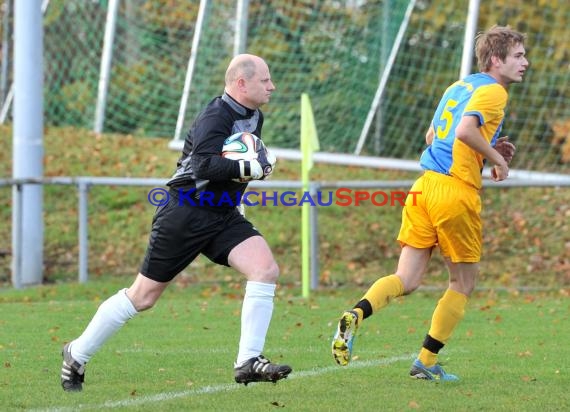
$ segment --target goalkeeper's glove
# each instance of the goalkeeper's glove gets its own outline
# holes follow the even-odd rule
[[[251,160],[239,160],[240,179],[236,179],[241,182],[246,182],[252,180],[258,180],[263,178],[264,174],[263,169],[260,163],[256,158]]]
[[[263,149],[258,152],[258,160],[263,170],[263,175],[262,180],[269,177],[273,172],[275,167],[276,161],[276,157],[268,149],[264,147]]]
[[[263,150],[258,151],[258,158],[250,160],[239,160],[240,177],[239,182],[246,182],[252,180],[263,180],[272,174],[276,163],[276,157],[264,147]]]

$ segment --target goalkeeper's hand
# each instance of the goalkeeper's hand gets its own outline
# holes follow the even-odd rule
[[[252,180],[264,180],[272,174],[276,163],[276,158],[266,147],[261,140],[257,140],[258,145],[256,149],[257,158],[250,160],[239,160],[240,178],[236,181],[245,182]]]
[[[272,174],[276,163],[276,157],[265,148],[258,152],[258,158],[250,160],[239,160],[240,177],[237,181],[246,182],[253,180],[263,180]]]
[[[262,167],[260,163],[256,158],[251,160],[238,160],[239,165],[240,177],[234,180],[241,182],[247,182],[252,180],[256,180],[263,179],[264,175]]]
[[[265,146],[258,153],[258,160],[262,168],[263,172],[263,177],[259,178],[262,180],[267,178],[273,173],[275,166],[276,162],[276,158],[274,154],[269,151]]]

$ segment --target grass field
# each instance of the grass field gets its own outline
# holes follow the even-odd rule
[[[397,300],[363,324],[356,339],[353,362],[345,369],[334,363],[329,348],[337,317],[359,297],[362,291],[355,288],[314,292],[309,299],[301,299],[299,289],[280,286],[265,353],[272,360],[291,364],[294,370],[289,378],[276,384],[251,384],[246,387],[233,383],[232,366],[237,349],[242,291],[239,282],[171,286],[156,307],[130,321],[88,364],[83,393],[64,393],[60,386],[61,346],[81,332],[101,301],[128,283],[131,279],[110,278],[97,280],[84,285],[70,283],[19,290],[1,290],[0,351],[2,362],[0,385],[2,410],[53,411],[95,410],[178,411],[269,411],[276,410],[305,411],[405,411],[409,410],[466,411],[564,411],[570,408],[569,381],[570,299],[562,293],[515,293],[477,292],[469,303],[466,317],[440,356],[447,370],[461,376],[461,382],[442,384],[411,380],[407,375],[411,363],[425,335],[433,307],[441,292],[422,290],[411,296]]]

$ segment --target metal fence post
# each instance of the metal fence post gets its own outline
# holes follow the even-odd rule
[[[23,185],[20,183],[16,183],[13,188],[13,223],[15,227],[13,231],[12,249],[13,247],[12,266],[12,283],[14,288],[18,289],[22,288],[22,265],[21,261],[22,251],[22,236],[23,224],[22,220],[23,196]]]
[[[87,200],[88,195],[89,185],[85,180],[79,179],[78,182],[78,221],[79,253],[79,283],[86,283],[88,280],[88,198]]]
[[[311,236],[310,237],[310,255],[311,259],[310,264],[310,277],[311,281],[310,286],[311,290],[317,289],[319,284],[319,251],[318,228],[318,205],[309,208],[309,224]],[[321,185],[317,183],[311,183],[309,189],[311,198],[315,200]]]

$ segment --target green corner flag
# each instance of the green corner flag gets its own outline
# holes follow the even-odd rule
[[[319,143],[309,96],[304,92],[301,97],[301,132],[300,141],[302,156],[302,176],[303,192],[310,190],[309,184],[310,182],[309,173],[313,165],[313,152],[319,149]],[[310,224],[310,205],[305,201],[302,206],[302,293],[305,298],[309,296],[310,284],[310,239],[311,235]]]

